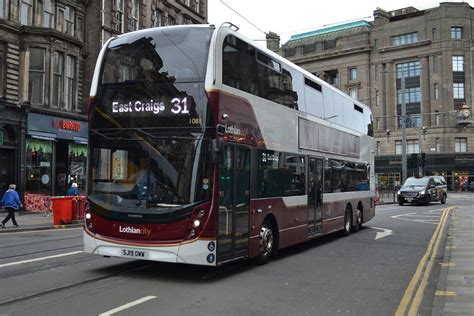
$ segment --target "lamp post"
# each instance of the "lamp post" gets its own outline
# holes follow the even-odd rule
[[[406,132],[406,115],[405,92],[405,69],[402,69],[401,74],[401,117],[402,139],[402,174],[401,183],[403,184],[405,181],[407,177],[407,156],[406,149],[407,145]]]

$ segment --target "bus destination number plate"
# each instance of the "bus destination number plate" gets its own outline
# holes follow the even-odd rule
[[[143,259],[147,258],[147,253],[146,251],[130,249],[121,249],[121,255],[124,257],[143,258]]]

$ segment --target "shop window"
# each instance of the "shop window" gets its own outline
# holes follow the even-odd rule
[[[69,152],[68,156],[69,162],[69,169],[68,173],[70,176],[69,183],[69,187],[72,182],[77,182],[80,192],[84,192],[85,189],[87,165],[87,145],[78,144],[74,143],[70,143],[68,151]]]
[[[31,138],[27,138],[26,143],[26,173],[27,177],[26,182],[26,191],[30,192],[47,194],[47,195],[51,194],[52,185],[51,187],[51,173],[51,166],[53,146],[51,141],[45,141]]]

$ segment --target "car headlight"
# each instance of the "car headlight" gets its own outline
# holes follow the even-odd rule
[[[421,195],[425,195],[426,191],[424,190],[423,190],[418,193]]]
[[[401,191],[399,189],[397,192],[397,195],[401,195]]]

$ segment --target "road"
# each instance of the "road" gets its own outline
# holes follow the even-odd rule
[[[429,206],[387,205],[377,207],[375,218],[360,231],[345,237],[336,234],[283,250],[274,260],[264,266],[254,266],[248,262],[236,262],[218,269],[93,256],[82,252],[82,229],[3,233],[0,237],[0,315],[203,315],[341,315],[393,315],[399,306],[401,300],[434,233],[443,211],[446,207],[463,204],[468,205],[468,201],[450,201],[446,204],[433,203]],[[422,310],[429,311],[433,298],[428,297],[423,300]],[[433,279],[439,273],[434,268]]]

